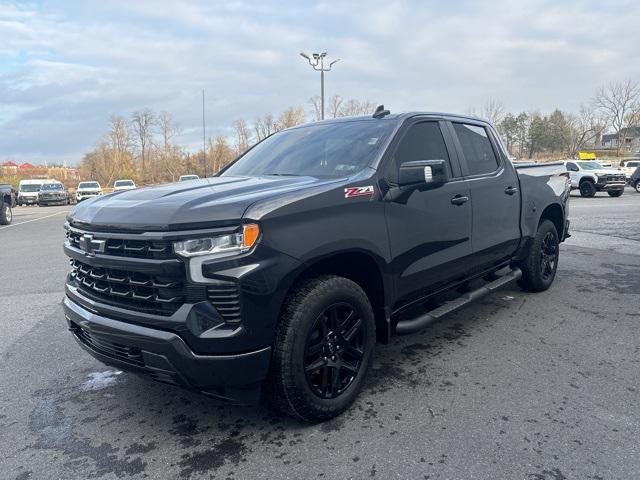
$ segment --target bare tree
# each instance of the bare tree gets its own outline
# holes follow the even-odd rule
[[[329,100],[329,113],[333,119],[340,116],[341,109],[344,102],[344,98],[339,95],[333,95]]]
[[[300,106],[296,107],[290,107],[281,113],[278,117],[276,124],[277,130],[282,130],[294,126],[302,124],[305,122],[305,113],[303,107]]]
[[[594,105],[605,117],[609,125],[616,131],[617,137],[616,153],[619,157],[621,148],[626,139],[627,129],[639,121],[640,113],[640,86],[638,82],[629,79],[619,82],[613,82],[598,89],[593,100]]]
[[[251,134],[249,129],[245,120],[240,119],[233,122],[232,126],[235,131],[235,135],[236,139],[235,143],[236,153],[239,155],[243,153],[248,150],[251,145]]]
[[[141,111],[137,111],[132,114],[132,127],[136,136],[137,141],[140,148],[141,164],[141,174],[144,179],[146,162],[149,154],[148,150],[151,148],[153,134],[152,129],[155,122],[155,114],[148,108]]]
[[[235,158],[235,153],[225,137],[221,135],[217,135],[213,140],[209,136],[208,143],[208,157],[211,161],[212,165],[212,170],[215,174]]]
[[[257,118],[254,123],[254,130],[256,135],[257,141],[260,141],[277,131],[277,124],[272,114],[269,113]]]
[[[313,117],[314,121],[318,121],[321,120],[321,98],[318,96],[314,96],[309,99],[309,103],[311,104],[313,111]]]
[[[374,111],[376,106],[373,102],[369,101],[361,101],[353,99],[348,99],[350,100],[345,101],[340,110],[337,116],[342,117],[346,116],[363,115],[371,115]]]
[[[172,144],[172,139],[181,133],[180,127],[176,124],[171,116],[168,112],[164,111],[158,116],[157,123],[159,129],[161,144],[159,147],[161,164],[164,169],[169,172],[172,180],[174,180],[181,166],[179,161],[181,156],[180,149]]]
[[[565,140],[565,147],[567,155],[571,158],[576,156],[578,152],[588,145],[593,144],[602,134],[605,128],[605,122],[597,116],[593,109],[583,105],[578,114],[565,114],[569,126]]]

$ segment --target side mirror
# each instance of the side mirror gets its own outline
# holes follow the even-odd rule
[[[448,175],[445,160],[422,160],[403,163],[400,167],[398,186],[401,187],[430,188],[434,188],[442,185],[448,181]]]

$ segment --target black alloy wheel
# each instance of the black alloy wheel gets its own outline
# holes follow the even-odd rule
[[[307,338],[304,360],[305,375],[309,386],[313,393],[322,399],[330,399],[338,397],[351,385],[356,377],[361,366],[364,354],[364,324],[354,307],[347,303],[342,302],[329,306],[316,320]]]
[[[547,232],[543,238],[541,247],[540,264],[540,270],[542,278],[545,282],[554,275],[556,270],[558,257],[558,250],[557,239],[553,232]]]

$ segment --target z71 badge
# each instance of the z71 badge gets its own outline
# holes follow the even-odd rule
[[[348,187],[344,189],[345,193],[345,198],[359,197],[364,196],[372,196],[374,193],[374,185],[369,186],[355,187]]]

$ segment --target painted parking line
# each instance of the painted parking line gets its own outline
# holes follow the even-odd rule
[[[0,230],[4,229],[18,226],[37,221],[52,217],[63,213],[66,213],[66,211],[60,211],[49,215],[17,223],[12,223],[12,224],[0,227]]]

